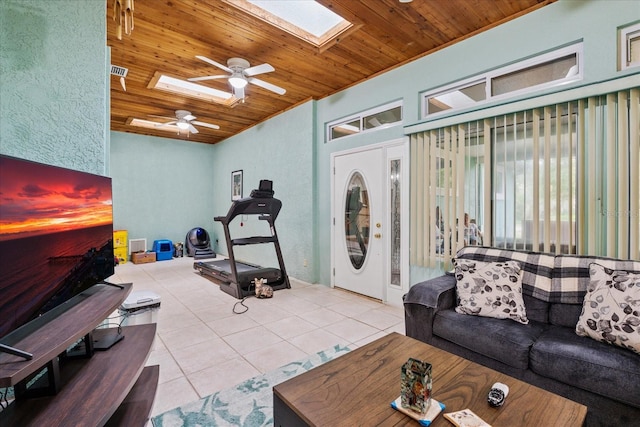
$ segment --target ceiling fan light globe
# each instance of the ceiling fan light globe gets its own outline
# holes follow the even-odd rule
[[[231,85],[232,86],[239,89],[244,88],[248,83],[246,79],[240,76],[232,75],[228,80]]]
[[[175,124],[179,129],[184,130],[188,129],[189,128],[189,124],[186,122],[179,122]]]

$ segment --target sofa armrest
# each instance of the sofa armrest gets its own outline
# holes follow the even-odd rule
[[[444,275],[417,284],[411,287],[408,293],[403,296],[405,316],[405,329],[406,335],[427,343],[431,342],[433,334],[433,320],[435,315],[438,311],[454,307],[456,303],[456,278],[452,275]]]

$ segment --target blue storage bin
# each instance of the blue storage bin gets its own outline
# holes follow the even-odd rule
[[[168,240],[155,240],[152,247],[152,251],[156,253],[156,261],[169,260],[173,258],[173,246],[172,241]]]

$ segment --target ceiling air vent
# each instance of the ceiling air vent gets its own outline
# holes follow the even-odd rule
[[[122,86],[123,90],[127,91],[126,90],[125,78],[128,72],[128,69],[123,67],[117,66],[112,64],[111,67],[111,75],[115,75],[120,77],[120,82]]]
[[[126,68],[114,65],[111,65],[111,73],[112,75],[116,75],[122,77],[126,77],[127,73],[128,73],[128,69]]]

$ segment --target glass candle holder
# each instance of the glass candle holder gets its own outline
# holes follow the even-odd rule
[[[432,365],[426,362],[412,358],[409,358],[407,362],[401,367],[401,406],[406,409],[409,409],[421,414],[425,414],[428,410],[431,403],[432,381]]]

